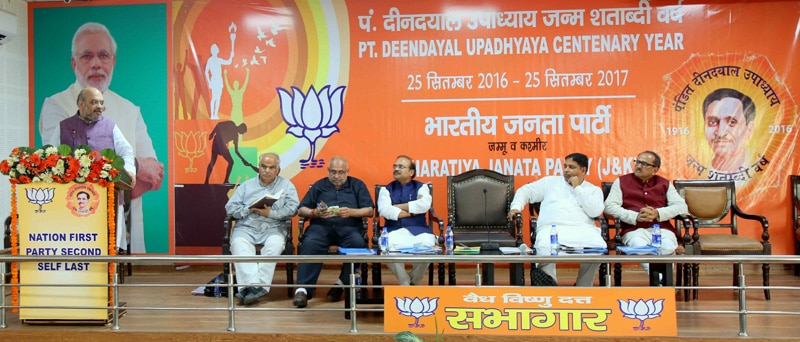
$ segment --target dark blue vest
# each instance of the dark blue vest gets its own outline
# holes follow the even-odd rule
[[[60,143],[75,147],[81,145],[88,145],[94,151],[100,151],[107,148],[114,150],[114,145],[113,130],[115,125],[112,121],[101,116],[99,120],[89,124],[84,121],[77,114],[69,118],[65,119],[60,122]]]
[[[417,199],[419,189],[425,185],[418,181],[412,180],[405,185],[401,185],[398,181],[393,181],[386,186],[386,188],[390,195],[392,205],[406,203]],[[416,235],[422,233],[431,233],[430,229],[427,225],[426,219],[426,215],[420,214],[398,220],[385,220],[386,227],[391,231],[400,228],[407,228],[412,234]]]

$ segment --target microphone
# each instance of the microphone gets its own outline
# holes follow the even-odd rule
[[[480,249],[481,247],[481,252],[488,251],[495,251],[499,250],[499,243],[491,242],[489,225],[488,216],[488,211],[487,207],[488,205],[487,194],[488,192],[486,188],[483,188],[484,202],[484,216],[486,225],[487,233],[487,241],[481,244]]]

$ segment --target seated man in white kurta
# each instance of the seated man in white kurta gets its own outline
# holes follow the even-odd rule
[[[599,228],[595,226],[593,218],[601,215],[604,209],[603,194],[601,189],[585,180],[588,164],[588,157],[580,153],[573,153],[564,158],[564,176],[549,176],[525,185],[518,189],[511,204],[511,209],[508,214],[509,220],[528,203],[541,202],[540,212],[538,216],[534,248],[537,255],[550,255],[550,237],[551,225],[556,225],[559,244],[569,247],[606,248],[606,244]],[[581,263],[576,286],[592,286],[595,274],[600,264],[594,263]],[[539,268],[554,279],[556,279],[555,265],[551,263],[540,263]]]

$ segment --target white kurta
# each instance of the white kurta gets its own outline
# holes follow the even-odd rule
[[[539,255],[550,255],[549,237],[551,224],[555,224],[557,228],[559,244],[572,247],[607,247],[606,243],[603,239],[600,230],[596,225],[593,218],[599,216],[603,213],[604,206],[602,190],[598,187],[586,181],[579,186],[574,188],[561,176],[549,176],[523,186],[517,190],[511,205],[511,209],[522,210],[527,203],[541,202],[540,212],[537,219],[536,238],[536,243],[534,247]]]

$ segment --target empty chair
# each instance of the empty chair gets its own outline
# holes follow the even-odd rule
[[[514,193],[514,177],[501,174],[491,170],[481,169],[476,169],[454,176],[448,176],[448,225],[452,228],[455,246],[465,246],[474,247],[486,242],[493,242],[502,247],[519,247],[522,243],[522,236],[521,227],[508,220],[507,216]],[[455,264],[450,263],[448,269],[448,282],[451,286],[456,284]],[[444,236],[444,230],[440,229],[440,236]],[[444,276],[440,274],[440,284]]]
[[[771,249],[768,220],[763,216],[745,213],[737,206],[736,201],[735,183],[731,180],[727,181],[717,180],[675,180],[674,184],[677,190],[686,201],[692,224],[691,243],[686,245],[686,254],[705,255],[771,255]],[[760,239],[753,239],[739,234],[738,219],[754,220],[760,224]],[[699,264],[693,264],[691,268],[685,267],[684,272],[691,271],[691,279],[693,287],[698,285],[699,271]],[[762,264],[763,286],[769,286],[769,264]],[[739,268],[734,264],[733,281],[734,286],[738,285]],[[770,290],[764,289],[765,299],[770,299]],[[692,296],[696,301],[698,294],[696,288]],[[681,225],[683,221],[676,222]]]

